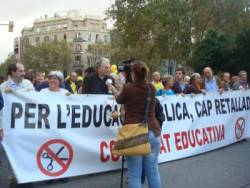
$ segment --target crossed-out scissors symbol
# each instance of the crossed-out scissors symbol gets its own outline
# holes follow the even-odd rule
[[[53,169],[53,161],[54,161],[52,157],[46,152],[47,153],[43,153],[42,156],[43,159],[49,159],[50,161],[50,162],[47,166],[47,170],[50,171],[54,170]],[[63,146],[57,151],[56,156],[57,156],[61,153],[64,148],[64,146]],[[63,161],[67,161],[69,159],[67,158],[62,158],[58,157],[59,159]]]

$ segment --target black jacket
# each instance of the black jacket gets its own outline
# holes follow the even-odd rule
[[[185,92],[187,89],[188,86],[189,85],[185,84],[184,89],[183,91],[178,82],[174,82],[173,87],[174,88],[172,88],[175,93],[175,94],[184,93],[185,93]]]
[[[110,94],[108,90],[108,88],[106,84],[107,79],[112,79],[113,86],[114,84],[114,79],[112,77],[108,76],[102,79],[95,73],[93,74],[91,74],[85,77],[83,84],[82,93],[85,94]]]

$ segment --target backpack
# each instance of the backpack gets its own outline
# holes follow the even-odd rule
[[[157,97],[156,99],[155,114],[157,120],[158,120],[160,127],[162,127],[162,125],[165,120],[165,115],[164,114],[162,105],[161,105],[159,100],[158,99]]]

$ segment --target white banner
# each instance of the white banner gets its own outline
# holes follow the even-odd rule
[[[97,95],[72,95],[68,96],[52,93],[47,93],[25,92],[27,93],[9,94],[4,94],[5,106],[3,112],[3,117],[4,137],[3,144],[9,160],[19,183],[23,183],[58,178],[89,174],[113,170],[120,168],[121,158],[111,154],[111,148],[114,142],[116,136],[117,130],[121,124],[121,120],[113,120],[111,117],[111,110],[119,110],[119,106],[114,101],[113,96]],[[195,155],[228,145],[250,136],[250,132],[247,128],[250,124],[250,90],[246,91],[227,92],[222,95],[215,93],[206,95],[184,96],[172,96],[159,98],[164,109],[164,113],[166,117],[162,130],[162,140],[161,151],[159,162],[163,162]]]

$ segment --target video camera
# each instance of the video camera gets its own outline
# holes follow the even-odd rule
[[[131,70],[131,66],[134,61],[134,58],[130,58],[130,59],[122,61],[121,64],[125,64],[121,66],[118,66],[118,71],[120,72],[124,72],[126,76],[126,83],[130,83],[128,82],[132,83],[133,81],[132,82]]]
[[[130,73],[131,71],[131,66],[134,61],[134,58],[129,58],[131,59],[124,60],[120,63],[125,65],[121,66],[118,66],[118,71],[121,72],[125,72]]]
[[[131,58],[127,60],[122,60],[124,61],[120,62],[126,66],[127,65],[131,65],[134,60],[134,58]]]

